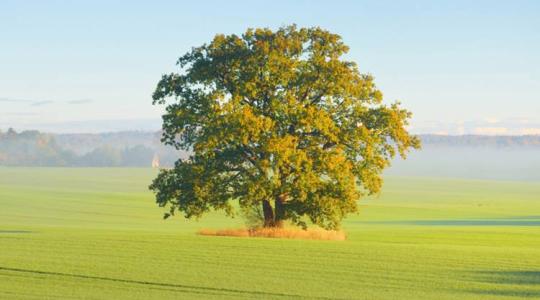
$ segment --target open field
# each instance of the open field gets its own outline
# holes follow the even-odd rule
[[[363,200],[361,212],[345,220],[344,228],[348,235],[348,241],[321,241],[197,236],[195,232],[201,228],[226,228],[242,226],[242,219],[229,220],[215,213],[197,222],[179,219],[161,220],[163,210],[154,204],[152,195],[146,188],[156,171],[148,169],[90,169],[0,168],[0,299],[122,299],[239,299],[267,298],[276,299],[300,298],[311,299],[473,299],[540,298],[540,183],[397,177],[388,177],[380,198]]]

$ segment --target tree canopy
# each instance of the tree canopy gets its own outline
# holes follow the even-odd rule
[[[191,157],[177,161],[173,169],[163,169],[151,185],[159,205],[168,208],[165,218],[180,211],[186,218],[199,217],[211,209],[223,210],[230,215],[235,215],[233,202],[237,201],[243,210],[260,211],[264,226],[281,226],[285,220],[304,227],[309,221],[324,228],[335,230],[346,215],[357,211],[357,201],[362,195],[378,193],[382,185],[381,174],[397,153],[404,158],[409,148],[419,148],[419,139],[407,132],[406,127],[412,114],[397,103],[387,105],[383,103],[383,94],[376,87],[371,75],[360,73],[356,64],[343,58],[348,50],[340,36],[319,28],[298,28],[293,25],[273,31],[269,29],[249,29],[242,35],[218,35],[209,43],[193,49],[178,59],[179,72],[162,76],[153,95],[153,104],[165,106],[162,142],[191,152]]]

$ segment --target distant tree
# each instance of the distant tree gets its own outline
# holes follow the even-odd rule
[[[6,134],[9,137],[14,137],[18,134],[17,133],[13,128],[9,128]]]
[[[154,155],[154,151],[146,146],[141,145],[137,145],[133,147],[126,147],[122,154],[122,166],[143,167],[147,167],[151,166],[151,163]]]
[[[77,164],[80,166],[85,166],[104,167],[109,166],[118,167],[122,165],[123,158],[122,155],[122,151],[116,148],[109,146],[103,146],[93,149],[93,150],[78,158]]]
[[[404,158],[409,148],[419,148],[419,140],[408,133],[405,127],[412,114],[397,104],[386,105],[382,103],[383,95],[375,86],[372,76],[359,73],[356,63],[341,58],[349,50],[339,36],[319,28],[300,28],[290,26],[274,31],[267,29],[249,29],[242,35],[218,35],[209,43],[193,49],[177,61],[182,71],[163,76],[153,95],[153,104],[166,104],[166,112],[163,116],[163,142],[178,149],[192,150],[190,158],[178,160],[173,168],[161,171],[150,187],[156,194],[156,201],[161,206],[168,207],[167,217],[180,210],[187,218],[199,217],[211,209],[222,210],[231,215],[235,214],[232,203],[237,200],[243,209],[261,212],[265,227],[281,226],[288,220],[305,228],[307,220],[328,229],[338,228],[341,220],[349,213],[357,212],[357,200],[364,194],[378,193],[382,186],[381,172],[398,152]]]
[[[54,139],[51,135],[38,132],[34,130],[18,132],[11,128],[4,134],[0,134],[0,165],[19,166],[65,166],[70,164],[74,159],[74,153],[61,149],[56,143]]]

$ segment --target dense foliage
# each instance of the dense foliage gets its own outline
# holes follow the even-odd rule
[[[161,171],[150,187],[156,192],[158,205],[170,207],[166,217],[180,210],[187,217],[198,217],[210,209],[222,209],[233,215],[231,200],[238,200],[242,208],[262,211],[265,226],[281,226],[284,219],[305,227],[306,216],[313,223],[326,228],[337,228],[345,215],[357,211],[357,201],[363,193],[377,193],[382,185],[381,172],[396,154],[404,156],[409,148],[419,146],[419,140],[404,129],[411,114],[397,104],[384,105],[382,93],[375,87],[372,76],[359,73],[357,65],[341,57],[349,50],[339,36],[318,28],[298,28],[290,26],[275,31],[264,29],[249,30],[242,35],[217,35],[211,43],[193,49],[177,61],[182,71],[163,76],[153,96],[154,104],[166,104],[166,112],[163,117],[163,141],[180,149],[193,151],[190,159],[178,160],[173,169]]]

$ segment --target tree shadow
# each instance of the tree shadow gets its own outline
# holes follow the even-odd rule
[[[304,296],[295,294],[277,293],[271,292],[253,291],[236,289],[208,287],[200,286],[177,284],[128,279],[116,278],[79,274],[75,274],[25,269],[5,267],[0,266],[0,270],[22,273],[26,273],[42,275],[57,276],[105,281],[132,284],[144,286],[150,289],[164,290],[185,293],[205,295],[229,296],[238,297],[242,296],[250,298],[257,296],[260,297],[278,297],[297,298],[320,299],[336,299],[336,298]]]
[[[506,217],[503,219],[518,219],[516,220],[523,219],[533,219],[540,220],[540,216],[538,215],[530,215],[528,216],[518,216]]]
[[[421,220],[407,221],[403,222],[411,225],[430,226],[540,226],[540,220],[518,219],[458,219],[456,220]]]
[[[536,271],[483,271],[475,272],[476,278],[480,281],[489,283],[506,284],[511,284],[536,285],[540,285],[540,270]]]
[[[471,290],[468,292],[473,293],[478,295],[491,296],[504,296],[509,297],[530,298],[536,299],[540,298],[540,291],[531,291],[513,290],[509,289],[505,290],[501,289],[494,289],[492,290]]]
[[[23,230],[0,230],[0,234],[10,234],[27,233],[33,233],[33,231]]]
[[[512,216],[514,217],[494,218],[483,218],[461,219],[424,220],[410,220],[388,221],[360,221],[360,223],[369,224],[398,224],[405,225],[428,226],[540,226],[540,216]]]
[[[468,290],[468,292],[481,295],[506,296],[511,296],[525,298],[540,298],[540,270],[530,271],[483,271],[475,272],[473,281],[485,283],[497,284],[497,288]],[[511,288],[507,285],[515,285]],[[518,284],[518,288],[514,286]]]

